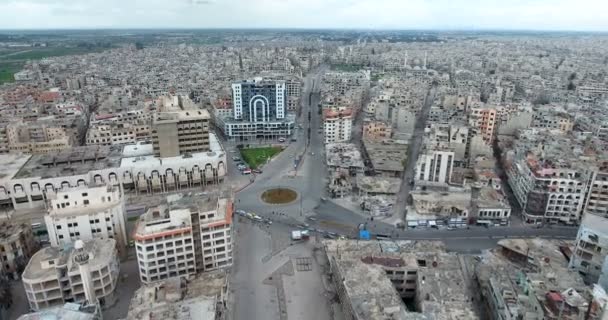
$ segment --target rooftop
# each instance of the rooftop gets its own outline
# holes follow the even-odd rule
[[[85,174],[91,171],[119,167],[122,156],[122,147],[118,146],[80,146],[58,152],[31,156],[27,162],[20,168],[13,178],[17,179],[26,178],[39,178],[43,179],[63,176],[78,175]],[[0,158],[6,157],[6,155],[2,155]]]
[[[446,252],[443,243],[438,241],[373,241],[327,240],[324,243],[328,256],[335,261],[343,280],[348,296],[360,319],[477,319],[465,281],[458,255]],[[417,270],[416,297],[422,297],[417,299],[416,311],[407,311],[397,291],[384,270]],[[399,310],[403,313],[400,318],[395,310]],[[378,306],[389,306],[383,309]]]
[[[179,277],[171,278],[164,281],[142,287],[135,292],[131,302],[126,320],[150,320],[154,319],[175,320],[211,320],[220,319],[224,311],[221,307],[225,298],[227,279],[225,274],[221,272],[200,274],[191,280]]]
[[[24,223],[12,223],[9,221],[4,221],[0,223],[0,243],[12,242],[18,238],[23,232],[31,232],[31,228],[28,224]]]
[[[395,171],[400,172],[404,170],[407,154],[408,145],[406,144],[388,141],[378,142],[363,140],[363,145],[375,171]]]
[[[359,149],[358,149],[357,145],[350,143],[330,143],[326,145],[326,160],[328,166],[332,167],[351,168],[349,167],[363,168],[364,166]]]
[[[47,247],[43,248],[33,255],[22,274],[22,279],[37,282],[52,280],[57,279],[59,275],[56,268],[62,266],[67,266],[68,273],[77,271],[78,267],[73,258],[77,251],[71,246],[66,246],[62,248],[52,247]],[[102,267],[108,265],[111,260],[115,258],[115,253],[116,241],[113,239],[92,239],[94,240],[84,241],[84,249],[89,255],[89,265],[97,267]],[[52,265],[47,264],[50,260],[54,261]]]
[[[98,315],[99,311],[94,307],[84,307],[75,303],[66,303],[64,306],[51,308],[40,311],[27,314],[21,316],[16,320],[97,320],[101,318]]]
[[[385,194],[395,194],[399,192],[401,184],[401,179],[399,178],[386,177],[376,176],[357,176],[357,187],[363,191],[370,193]]]
[[[152,237],[160,233],[173,232],[181,232],[191,230],[192,226],[191,213],[196,213],[213,212],[213,218],[208,217],[203,221],[206,223],[223,223],[230,222],[232,218],[232,209],[230,205],[230,194],[229,190],[218,190],[220,191],[209,193],[203,192],[183,194],[176,194],[168,196],[164,202],[156,206],[149,207],[146,213],[142,214],[135,229],[135,239],[140,240]]]

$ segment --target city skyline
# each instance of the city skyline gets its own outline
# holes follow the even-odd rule
[[[569,1],[519,1],[504,3],[497,1],[457,1],[435,0],[431,1],[415,0],[402,1],[392,0],[371,1],[365,0],[340,1],[264,0],[254,2],[241,0],[232,1],[212,0],[183,0],[172,2],[162,0],[142,1],[101,1],[95,0],[84,3],[72,0],[41,1],[37,0],[9,0],[0,4],[0,29],[138,29],[173,28],[177,29],[200,28],[240,28],[344,29],[401,30],[405,29],[426,30],[523,30],[546,31],[608,31],[608,4],[595,0],[585,0],[574,3]],[[594,15],[589,16],[588,9],[593,7]]]

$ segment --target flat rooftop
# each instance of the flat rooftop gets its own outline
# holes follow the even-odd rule
[[[376,142],[365,140],[363,140],[363,145],[375,171],[393,171],[400,172],[404,170],[408,146],[407,144],[386,142]]]
[[[3,183],[15,177],[19,172],[24,165],[29,161],[32,156],[25,154],[15,154],[9,153],[0,155],[0,182]]]
[[[0,155],[0,179],[4,181],[12,179],[35,178],[44,179],[65,176],[83,175],[93,171],[120,167],[138,169],[145,171],[150,168],[164,166],[182,166],[186,162],[199,165],[207,160],[221,157],[225,155],[224,150],[215,134],[209,133],[210,151],[165,158],[158,158],[153,155],[152,144],[138,144],[123,146],[81,146],[57,152],[40,155],[8,154]]]
[[[78,271],[78,266],[72,261],[76,250],[71,246],[66,246],[61,248],[53,247],[47,247],[43,248],[33,255],[22,274],[22,278],[37,282],[52,280],[59,278],[56,270],[56,266],[67,265],[68,269],[68,273]],[[101,266],[108,265],[110,261],[114,258],[116,243],[114,239],[95,239],[88,241],[84,241],[84,250],[89,253],[89,264],[92,266]],[[55,260],[54,265],[46,269],[42,267],[42,263],[50,260]]]
[[[349,168],[350,167],[363,168],[364,164],[361,157],[361,154],[356,144],[348,143],[330,143],[326,145],[326,161],[328,166],[333,167]]]
[[[360,319],[477,319],[465,281],[458,254],[446,252],[444,244],[439,241],[368,241],[346,240],[323,240],[328,256],[338,268],[350,300]],[[416,271],[416,311],[409,311],[404,307],[400,295],[384,270],[397,271]],[[401,305],[403,314],[390,317],[381,311],[396,310]],[[389,306],[383,309],[377,306]]]
[[[183,110],[169,111],[159,112],[155,114],[154,123],[162,123],[167,122],[167,123],[180,121],[195,120],[201,120],[210,119],[210,115],[208,111],[204,109],[196,109],[192,110]]]
[[[74,303],[66,303],[64,306],[58,307],[49,308],[42,311],[36,312],[31,313],[20,316],[17,320],[96,320],[100,318],[96,315],[97,311],[94,307],[82,307],[81,305]]]
[[[399,192],[402,180],[399,178],[386,177],[376,176],[357,176],[356,182],[359,189],[363,191],[371,193],[384,194],[395,194]]]
[[[56,177],[86,174],[91,171],[112,168],[119,168],[122,156],[122,146],[80,146],[58,152],[50,153],[42,155],[34,155],[24,164],[13,178],[17,179],[37,177],[43,179]]]
[[[405,317],[406,311],[406,307],[391,282],[382,268],[376,265],[363,263],[355,260],[337,260],[335,266],[342,277],[342,283],[349,298],[356,318],[374,320],[393,319],[398,320],[413,319]]]
[[[151,320],[155,319],[174,320],[212,320],[219,319],[218,314],[223,314],[225,310],[218,310],[218,304],[224,301],[227,284],[226,274],[221,272],[199,274],[191,280],[179,277],[172,278],[152,284],[143,286],[135,292],[131,302],[126,320]]]

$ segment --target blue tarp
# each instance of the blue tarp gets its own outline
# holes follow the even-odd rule
[[[365,230],[360,230],[359,233],[359,238],[363,240],[370,240],[371,238],[369,231]]]

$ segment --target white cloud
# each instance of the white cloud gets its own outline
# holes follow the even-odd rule
[[[7,29],[32,28],[134,28],[174,27],[193,28],[226,27],[235,28],[262,27],[331,28],[384,28],[407,29],[425,28],[476,29],[548,29],[571,30],[608,30],[608,1],[602,0],[447,0],[0,0],[0,28]]]

